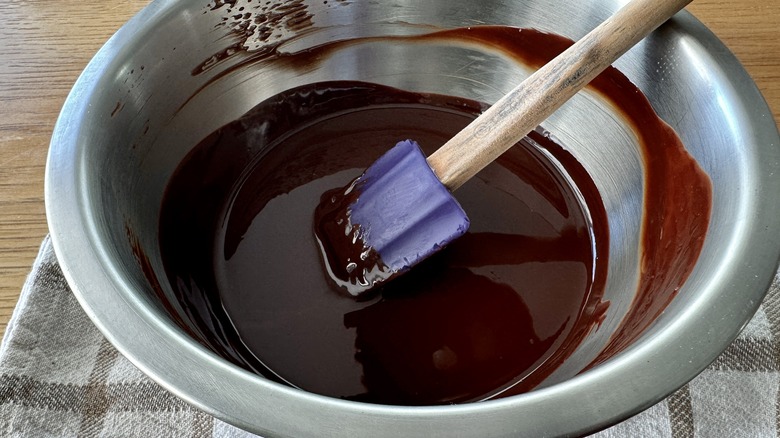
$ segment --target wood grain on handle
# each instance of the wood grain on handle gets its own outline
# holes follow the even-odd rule
[[[451,191],[455,190],[526,135],[599,74],[639,41],[688,4],[692,0],[633,0],[628,4],[560,55],[538,70],[497,102],[428,158],[428,163],[445,186]]]

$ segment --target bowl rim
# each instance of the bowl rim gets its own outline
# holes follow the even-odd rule
[[[169,391],[198,408],[240,428],[269,436],[301,436],[308,433],[318,436],[451,436],[455,435],[514,436],[520,431],[531,436],[585,433],[604,428],[653,405],[697,375],[730,344],[758,308],[776,272],[780,255],[780,200],[776,195],[780,190],[780,151],[780,136],[766,102],[738,60],[703,24],[685,10],[675,17],[677,24],[715,51],[732,80],[731,87],[750,104],[745,108],[753,125],[747,130],[758,147],[755,153],[760,169],[755,190],[746,194],[752,215],[740,223],[730,244],[728,262],[721,263],[719,287],[710,282],[685,311],[687,315],[651,332],[642,344],[632,346],[610,360],[567,381],[521,395],[478,403],[452,406],[401,407],[350,402],[309,393],[270,382],[217,358],[165,319],[146,309],[141,300],[131,300],[133,294],[110,258],[108,249],[97,238],[85,190],[83,145],[78,143],[80,121],[89,113],[88,100],[119,50],[158,24],[178,3],[174,0],[156,0],[131,19],[97,53],[76,82],[65,103],[53,133],[46,166],[45,185],[46,215],[55,252],[70,287],[89,317],[112,344],[138,368]],[[690,351],[690,361],[668,361],[675,351]],[[742,293],[735,297],[735,284]],[[172,367],[186,372],[171,372]]]

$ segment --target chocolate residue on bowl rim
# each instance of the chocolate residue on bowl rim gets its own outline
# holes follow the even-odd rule
[[[209,71],[226,60],[241,53],[251,53],[253,59],[262,59],[273,55],[280,44],[308,29],[313,27],[312,14],[303,0],[275,1],[229,0],[217,0],[207,6],[206,13],[221,13],[221,20],[214,26],[217,28],[228,27],[228,36],[233,42],[196,66],[190,73],[195,76]]]

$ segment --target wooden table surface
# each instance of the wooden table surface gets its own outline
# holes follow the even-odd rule
[[[43,194],[44,169],[49,140],[59,111],[74,81],[96,51],[124,22],[147,4],[149,0],[120,0],[108,2],[88,2],[73,0],[11,0],[0,3],[0,333],[3,333],[18,298],[21,287],[47,231]],[[688,9],[714,31],[745,65],[772,108],[776,122],[780,122],[780,37],[777,32],[777,21],[780,16],[780,0],[744,0],[737,2],[722,0],[697,0]]]

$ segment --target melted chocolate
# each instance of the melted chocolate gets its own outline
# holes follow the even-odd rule
[[[324,191],[346,184],[401,138],[416,138],[429,154],[484,109],[479,103],[453,97],[410,93],[363,83],[328,83],[291,90],[265,102],[240,119],[212,134],[192,150],[171,179],[165,196],[160,223],[160,243],[166,270],[189,327],[202,343],[229,360],[268,377],[315,392],[355,400],[412,405],[462,402],[531,390],[558,367],[603,318],[608,305],[602,301],[608,247],[606,216],[595,187],[584,170],[570,155],[541,132],[532,133],[455,194],[472,219],[472,231],[407,275],[387,285],[370,301],[358,302],[340,297],[322,269],[311,229],[313,209]],[[640,286],[628,315],[594,365],[607,359],[635,340],[667,306],[694,267],[707,230],[711,200],[711,183],[668,126],[657,117],[643,95],[617,70],[610,68],[591,84],[618,106],[635,128],[643,148],[646,176]],[[469,41],[502,50],[532,66],[542,65],[572,43],[563,38],[535,31],[503,27],[474,27],[432,33],[424,36],[385,38],[420,43],[430,40]],[[240,56],[234,68],[243,68],[255,62],[281,62],[290,68],[309,67],[345,45],[360,44],[368,38],[336,42],[299,53],[277,54],[274,47],[248,54],[239,48],[219,60]],[[539,152],[546,149],[565,169],[565,174]],[[585,205],[581,205],[569,185],[572,181],[584,195]]]
[[[183,163],[169,185],[161,220],[161,245],[169,276],[191,309],[207,324],[217,321],[219,343],[237,363],[307,390],[354,400],[407,405],[451,403],[483,399],[533,377],[531,372],[567,342],[576,325],[593,325],[600,315],[582,313],[582,307],[602,292],[605,270],[595,268],[594,246],[606,261],[606,217],[592,182],[568,153],[540,132],[516,146],[456,194],[463,207],[473,213],[471,231],[405,276],[380,288],[378,297],[362,303],[343,298],[323,268],[312,229],[314,209],[324,191],[348,183],[404,134],[417,139],[428,155],[473,119],[484,108],[480,104],[452,97],[417,94],[365,83],[337,82],[311,85],[285,92],[253,109],[250,113],[208,137]],[[545,150],[576,171],[564,175],[541,151]],[[576,175],[578,187],[594,205],[582,206],[569,183]],[[220,303],[204,309],[201,301]],[[598,224],[601,235],[595,237],[593,223]]]
[[[325,268],[332,281],[352,297],[362,299],[370,296],[370,291],[376,283],[390,280],[394,273],[385,263],[378,252],[364,241],[360,225],[352,223],[349,213],[349,207],[357,201],[362,192],[360,188],[361,176],[350,182],[347,187],[328,190],[322,195],[318,204],[314,211],[314,232]]]

